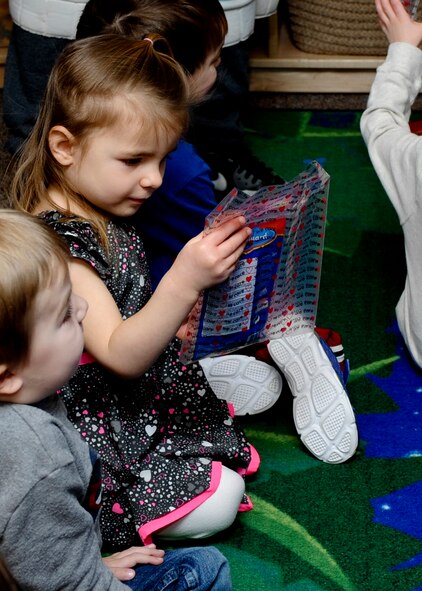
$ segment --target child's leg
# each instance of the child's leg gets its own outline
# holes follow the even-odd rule
[[[157,566],[149,565],[143,565],[137,568],[135,579],[124,583],[134,591],[231,591],[232,585],[229,568],[226,558],[215,547],[198,548],[200,547],[166,551],[163,564]]]
[[[245,485],[244,480],[238,473],[223,466],[222,471],[221,479],[218,487],[214,494],[190,513],[176,522],[163,529],[158,532],[157,537],[163,539],[169,540],[190,538],[195,539],[206,538],[216,534],[228,528],[234,522],[245,491]]]

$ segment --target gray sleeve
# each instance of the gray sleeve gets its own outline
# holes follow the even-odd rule
[[[102,561],[98,539],[93,518],[81,505],[82,499],[77,497],[82,489],[79,475],[74,464],[70,464],[58,469],[36,483],[18,506],[8,522],[1,544],[1,550],[13,575],[22,588],[34,591],[77,591],[127,591],[128,587],[116,579]]]
[[[414,212],[420,199],[419,190],[422,178],[422,137],[412,134],[408,124],[412,105],[421,88],[422,62],[422,53],[418,48],[406,43],[390,43],[386,61],[378,68],[369,96],[367,108],[361,117],[361,131],[367,146],[372,163],[377,174],[397,212],[402,225]]]

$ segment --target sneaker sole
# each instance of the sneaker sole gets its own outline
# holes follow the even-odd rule
[[[294,422],[303,444],[317,458],[325,462],[335,464],[345,462],[353,456],[358,444],[358,436],[355,415],[346,391],[317,337],[312,331],[304,334],[297,334],[270,341],[268,347],[271,356],[283,373],[294,397],[293,408]]]
[[[211,387],[219,399],[225,400],[233,405],[236,416],[253,415],[266,411],[274,405],[280,396],[282,388],[282,379],[278,371],[273,367],[252,357],[244,355],[229,355],[220,357],[209,357],[200,361],[205,375]]]

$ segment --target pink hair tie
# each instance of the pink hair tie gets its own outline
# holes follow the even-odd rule
[[[148,37],[144,37],[144,40],[147,41],[152,45],[154,44],[153,40]]]

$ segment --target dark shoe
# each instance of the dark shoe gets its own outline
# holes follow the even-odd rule
[[[243,146],[237,152],[229,155],[212,153],[202,154],[204,159],[211,168],[215,191],[221,195],[222,193],[226,194],[234,187],[243,191],[255,191],[265,186],[285,184],[285,180],[253,154],[247,146]]]

